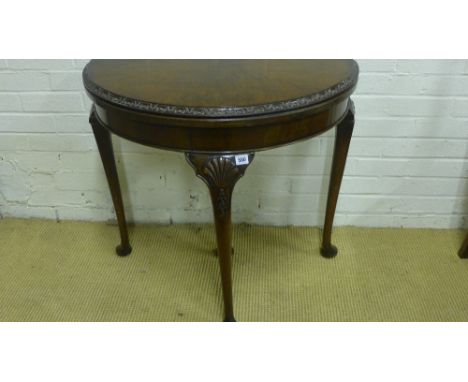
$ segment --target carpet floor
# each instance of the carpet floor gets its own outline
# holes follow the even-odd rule
[[[234,243],[233,272],[235,313],[238,321],[468,321],[468,260],[460,260],[456,253],[466,233],[460,230],[335,228],[333,238],[340,251],[336,259],[324,259],[319,254],[320,230],[316,228],[270,227],[239,225],[234,228]],[[212,251],[215,246],[214,229],[209,225],[174,225],[170,226],[140,225],[129,228],[133,251],[130,256],[122,258],[115,255],[114,248],[118,242],[118,227],[103,223],[9,219],[1,219],[0,224],[0,321],[221,321],[223,312],[218,262]]]

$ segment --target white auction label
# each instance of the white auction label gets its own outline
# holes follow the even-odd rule
[[[235,155],[235,161],[236,165],[244,165],[249,164],[249,159],[248,154],[245,154],[241,155]]]

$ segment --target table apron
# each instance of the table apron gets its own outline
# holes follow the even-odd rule
[[[240,152],[263,150],[280,146],[311,138],[324,132],[337,125],[346,115],[349,105],[349,98],[347,97],[321,110],[314,109],[314,113],[307,113],[307,110],[301,112],[257,118],[222,120],[204,120],[201,125],[199,120],[193,119],[170,118],[135,112],[99,102],[95,102],[97,116],[102,124],[115,134],[124,138],[147,146],[176,151],[217,153]]]

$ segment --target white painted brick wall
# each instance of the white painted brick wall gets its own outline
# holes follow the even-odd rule
[[[336,225],[427,227],[467,227],[468,194],[468,60],[360,60],[361,76],[354,98],[357,111],[357,119],[336,216]],[[96,146],[87,120],[90,103],[82,88],[81,71],[87,60],[0,60],[0,216],[103,220],[114,219],[113,208]],[[235,191],[233,213],[235,221],[261,224],[294,225],[321,225],[323,220],[334,133],[330,132],[320,137],[298,144],[259,153]],[[181,154],[154,150],[114,137],[128,218],[140,222],[208,222],[212,219],[210,201],[205,185],[195,176]]]

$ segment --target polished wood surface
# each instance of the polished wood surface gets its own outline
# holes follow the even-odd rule
[[[186,158],[198,177],[206,183],[211,195],[216,232],[226,321],[235,321],[232,289],[231,260],[232,249],[231,202],[234,187],[253,159],[255,151],[267,149],[313,137],[336,126],[336,137],[321,250],[322,257],[334,257],[338,250],[331,242],[332,225],[354,124],[354,108],[350,96],[356,86],[358,75],[357,63],[349,60],[116,60],[93,60],[83,70],[83,79],[86,90],[94,102],[90,120],[106,173],[120,229],[121,243],[116,249],[119,256],[131,253],[122,200],[109,132],[138,143],[154,147],[185,152]]]
[[[225,119],[187,118],[163,117],[157,115],[130,111],[107,104],[101,101],[95,101],[96,117],[110,130],[115,134],[132,141],[157,148],[179,151],[222,152],[230,153],[263,150],[299,141],[313,137],[336,126],[344,117],[349,106],[348,98],[334,100],[335,101],[319,110],[310,110],[314,107],[291,112],[280,113],[255,117]]]
[[[336,256],[338,251],[336,247],[331,244],[331,238],[332,228],[341,182],[343,177],[347,155],[354,127],[354,114],[355,116],[354,104],[351,103],[351,106],[346,117],[336,128],[336,133],[331,175],[330,179],[327,202],[326,213],[321,250],[322,256],[329,258]]]
[[[244,174],[254,157],[253,153],[246,154],[241,157],[244,160],[238,165],[236,156],[225,156],[187,153],[186,158],[190,165],[194,168],[196,175],[206,183],[210,192],[213,208],[218,248],[218,256],[221,272],[223,294],[225,297],[225,321],[235,321],[233,308],[232,289],[231,262],[232,249],[231,204],[232,194],[236,183]]]
[[[216,65],[201,65],[199,60],[168,60],[161,64],[157,61],[151,61],[153,70],[151,74],[132,74],[132,70],[149,64],[133,60],[115,61],[116,69],[112,70],[114,61],[93,60],[84,69],[83,77],[88,93],[95,103],[97,118],[114,133],[124,138],[153,147],[181,151],[224,152],[241,152],[267,149],[309,138],[337,125],[346,114],[349,96],[355,88],[358,72],[356,62],[349,60],[268,60],[216,60]],[[142,91],[141,99],[152,99],[152,103],[146,104],[132,97],[136,91],[131,85],[135,82],[143,87],[147,77],[160,78],[166,75],[165,69],[172,64],[176,68],[183,66],[186,73],[192,64],[194,72],[209,77],[209,73],[200,70],[206,66],[214,68],[210,75],[219,79],[216,88],[216,103],[214,96],[205,95],[205,101],[199,104],[216,105],[212,107],[184,108],[183,104],[177,97],[186,100],[191,92],[199,95],[205,92],[204,81],[198,80],[196,74],[184,75],[184,92],[179,93],[180,85],[173,89],[166,85],[161,88],[172,94],[170,99],[158,90],[154,90],[159,95],[151,98]],[[271,85],[267,86],[271,66],[281,67],[281,81],[276,73],[276,94],[282,90],[289,95],[304,95],[300,99],[268,95]],[[223,85],[221,81],[232,66],[239,67],[235,85],[232,79]],[[256,96],[243,96],[253,91],[260,93],[257,100],[274,103],[247,106],[246,102]],[[166,81],[172,79],[179,84],[175,69],[171,69]],[[175,103],[167,109],[165,104],[153,103],[157,100]],[[234,90],[236,95],[224,99],[221,95]],[[120,92],[118,96],[108,92],[104,85]],[[245,72],[249,73],[248,81],[240,76]],[[105,71],[105,82],[97,75]],[[214,67],[224,75],[218,74]],[[126,80],[127,76],[134,81]],[[286,86],[287,79],[291,83]],[[145,91],[150,92],[152,86]],[[278,99],[284,100],[277,104]],[[304,87],[303,82],[309,85]]]
[[[116,253],[120,256],[125,256],[131,253],[132,248],[129,243],[128,233],[126,223],[125,215],[119,181],[115,160],[110,132],[101,125],[96,117],[93,106],[89,121],[92,128],[103,164],[110,190],[119,227],[121,239],[121,244],[116,247]]]
[[[357,83],[357,64],[351,60],[93,60],[85,67],[84,78],[86,87],[94,96],[119,106],[125,106],[134,110],[153,111],[157,113],[178,116],[216,116],[221,118],[254,115],[285,111],[318,103],[347,92]]]

